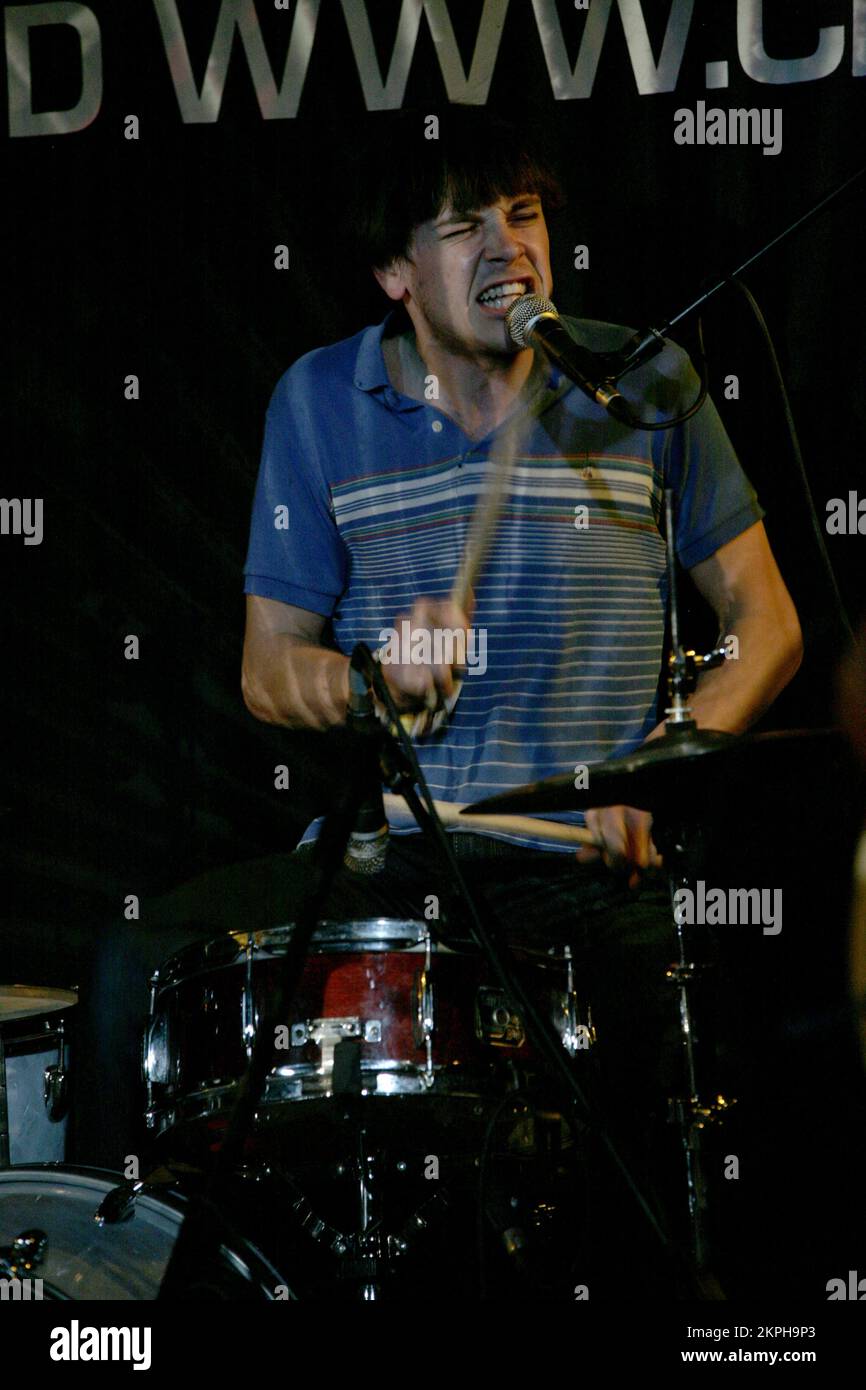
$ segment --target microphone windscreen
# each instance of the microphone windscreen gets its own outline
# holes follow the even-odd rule
[[[389,839],[388,829],[386,825],[371,833],[353,831],[348,842],[344,858],[345,867],[356,874],[371,875],[380,873],[385,868]]]
[[[537,295],[524,295],[518,298],[506,315],[505,322],[512,339],[519,347],[528,347],[525,336],[532,322],[543,314],[551,314],[559,318],[555,305],[545,297]]]

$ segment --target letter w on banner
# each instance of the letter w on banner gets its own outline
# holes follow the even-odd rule
[[[281,87],[277,88],[262,36],[254,0],[222,0],[201,92],[197,89],[176,0],[154,0],[173,83],[184,123],[212,123],[218,119],[236,28],[239,34],[249,67],[262,117],[267,120],[294,118],[297,114],[311,55],[319,13],[319,0],[297,0]]]

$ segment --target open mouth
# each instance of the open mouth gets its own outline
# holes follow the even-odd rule
[[[528,277],[500,282],[487,288],[477,296],[477,302],[486,309],[496,312],[506,312],[522,295],[531,291],[532,285],[531,279]]]

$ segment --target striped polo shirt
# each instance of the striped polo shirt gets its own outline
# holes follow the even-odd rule
[[[434,798],[462,806],[499,791],[625,753],[641,743],[655,725],[667,602],[663,488],[673,486],[676,497],[676,554],[688,570],[764,516],[711,401],[675,430],[639,431],[620,424],[552,368],[524,408],[519,441],[490,547],[475,583],[472,665],[446,728],[418,740],[418,755]],[[300,358],[277,383],[268,411],[245,570],[245,591],[309,610],[331,620],[335,644],[347,655],[358,640],[378,648],[416,598],[449,596],[475,507],[490,481],[497,433],[475,442],[433,401],[418,402],[394,390],[381,352],[391,315],[382,324]],[[669,343],[657,358],[623,380],[620,388],[641,419],[657,420],[678,414],[696,397],[698,380],[683,350]],[[626,328],[565,317],[569,332],[591,351],[613,351],[631,334]],[[497,834],[519,845],[552,847],[539,839]],[[415,828],[407,810],[391,831]],[[548,818],[582,823],[578,812]]]

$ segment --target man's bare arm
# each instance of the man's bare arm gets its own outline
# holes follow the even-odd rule
[[[701,675],[690,703],[698,727],[740,734],[756,721],[795,674],[802,657],[802,637],[796,611],[772,554],[763,524],[758,522],[689,571],[691,579],[716,612],[720,638],[736,636],[739,646],[738,658]],[[585,849],[577,852],[580,862],[591,862],[601,854],[608,866],[657,867],[661,861],[651,838],[652,816],[630,807],[610,807],[587,812],[587,825],[596,837],[600,850]],[[664,724],[658,725],[647,741],[663,735]],[[640,876],[632,871],[630,882],[635,887]]]
[[[741,734],[764,713],[798,670],[803,652],[802,636],[797,613],[772,554],[763,523],[757,523],[689,571],[690,577],[718,616],[720,637],[736,636],[739,655],[700,677],[691,704],[694,717],[700,727]]]
[[[320,645],[326,620],[318,614],[274,600],[251,595],[247,597],[247,609],[242,678],[243,697],[250,712],[264,722],[298,728],[324,730],[345,723],[348,694],[348,657]],[[449,666],[413,661],[383,665],[382,671],[399,709],[409,711],[423,710],[437,691],[447,698],[454,690],[454,676]],[[437,629],[467,628],[467,615],[450,600],[417,598],[408,614],[397,616],[396,623],[405,617],[413,634],[424,630],[433,635]]]
[[[241,691],[247,707],[256,718],[268,723],[322,730],[345,723],[348,694],[348,657],[320,645],[326,619],[307,610],[255,595],[247,595]]]

